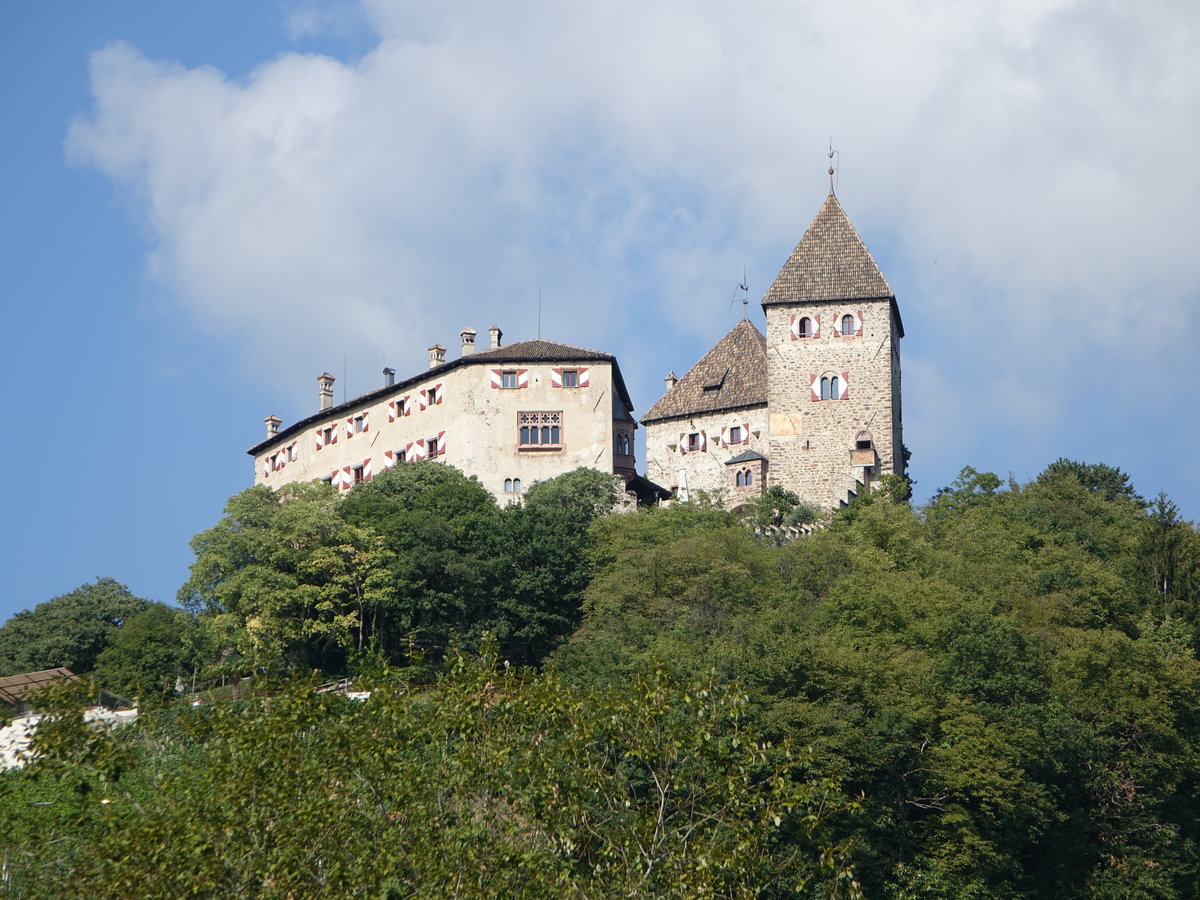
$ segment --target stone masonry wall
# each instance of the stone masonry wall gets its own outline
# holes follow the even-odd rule
[[[802,500],[829,508],[845,500],[864,470],[851,464],[851,451],[859,431],[869,431],[879,460],[874,476],[900,470],[900,395],[898,350],[895,345],[897,331],[889,299],[864,301],[829,301],[767,306],[768,397],[770,481],[798,494]],[[821,317],[816,337],[793,337],[792,319],[800,316]],[[837,377],[845,399],[818,399],[821,377]],[[861,334],[840,335],[841,319],[846,313],[861,319]],[[814,400],[814,377],[818,395]]]
[[[682,483],[681,473],[686,472],[686,483],[690,493],[701,490],[711,493],[722,491],[727,500],[732,501],[743,492],[735,492],[735,467],[724,463],[748,449],[766,455],[768,438],[766,408],[760,407],[660,421],[645,426],[647,447],[647,476],[651,481],[675,491]],[[743,438],[748,434],[749,442],[721,445],[722,430],[735,426],[743,428]],[[700,434],[703,450],[687,451],[687,435]],[[758,484],[755,493],[762,489]]]

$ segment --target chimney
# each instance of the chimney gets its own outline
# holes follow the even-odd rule
[[[278,434],[280,425],[282,420],[278,416],[270,415],[264,419],[266,426],[266,436],[269,438]]]
[[[665,383],[666,391],[669,392],[677,382],[678,378],[672,370],[668,372],[664,379]]]
[[[462,342],[462,356],[464,357],[473,354],[475,350],[477,332],[473,329],[469,328],[465,328],[460,334]]]
[[[502,332],[498,325],[494,325],[489,328],[490,342],[490,349],[500,348],[501,344]]]
[[[336,379],[332,375],[326,372],[318,377],[319,391],[319,410],[325,410],[331,408],[333,404],[333,385]]]
[[[384,378],[384,387],[390,387],[395,385],[395,369],[386,366],[382,371]]]
[[[446,348],[438,343],[429,348],[429,368],[431,369],[445,363],[445,358]]]

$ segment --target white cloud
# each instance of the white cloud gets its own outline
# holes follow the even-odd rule
[[[1200,263],[1192,245],[1200,229],[1200,14],[1191,3],[1022,2],[821,4],[640,2],[437,5],[366,0],[361,11],[379,34],[378,47],[354,63],[291,53],[265,63],[245,80],[147,59],[126,44],[107,47],[93,58],[94,109],[70,129],[69,152],[127,187],[152,234],[151,271],[198,322],[243,343],[251,370],[309,401],[312,376],[348,352],[364,372],[390,362],[403,372],[420,368],[424,346],[497,321],[514,340],[534,332],[540,283],[547,335],[620,352],[646,349],[636,330],[692,337],[695,355],[729,326],[729,295],[747,264],[755,291],[763,291],[822,200],[826,142],[840,148],[839,194],[898,292],[926,384],[955,378],[968,397],[997,398],[990,415],[1022,427],[1051,422],[1073,399],[1050,391],[1033,405],[1003,403],[1031,368],[1066,382],[1104,358],[1116,397],[1119,370],[1148,365],[1195,333]],[[634,398],[643,410],[657,398],[662,368],[687,366],[680,355],[625,367],[640,374]],[[308,4],[293,7],[286,26],[294,38],[338,27]],[[953,446],[962,431],[949,417],[916,414],[925,440]]]

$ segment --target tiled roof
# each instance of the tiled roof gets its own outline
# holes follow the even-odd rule
[[[760,460],[764,460],[767,458],[760,453],[751,449],[748,449],[726,461],[726,465],[738,464]]]
[[[576,347],[539,338],[520,342],[498,348],[479,351],[467,358],[468,362],[472,359],[497,362],[552,361],[616,361],[612,355],[598,351]]]
[[[647,424],[653,421],[767,404],[766,339],[750,321],[742,320],[662,397],[648,412],[642,421]]]
[[[894,293],[833,193],[831,192],[763,299],[762,305],[831,300],[894,298]]]

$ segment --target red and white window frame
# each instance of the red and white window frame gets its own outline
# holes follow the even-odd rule
[[[411,395],[406,395],[394,398],[388,402],[388,422],[394,422],[397,418],[410,415],[412,411],[411,406]]]
[[[792,340],[808,340],[820,337],[821,318],[819,313],[803,313],[790,316],[790,331]],[[804,319],[809,321],[810,334],[801,334]]]
[[[325,425],[315,429],[315,450],[321,450],[325,446],[337,443],[338,434],[339,428],[335,425]]]
[[[576,385],[565,385],[568,388],[584,388],[590,386],[589,367],[553,367],[551,370],[551,388],[564,388],[564,373],[575,373],[576,379]]]
[[[443,383],[438,383],[428,388],[422,389],[419,393],[420,410],[424,410],[434,405],[440,405],[443,401]]]
[[[365,433],[369,431],[369,409],[358,414],[347,417],[345,424],[347,439],[353,438],[357,433]],[[361,429],[357,428],[356,421],[361,419],[362,425]]]
[[[350,490],[358,480],[364,483],[371,481],[372,477],[372,461],[369,457],[360,463],[347,465],[333,470],[330,477],[330,482],[336,490]],[[356,480],[355,470],[361,468],[362,477]]]
[[[842,310],[835,317],[832,328],[834,338],[845,337],[862,336],[863,332],[864,313],[860,310],[856,311],[852,310]],[[853,330],[850,334],[843,331],[843,322],[848,315],[852,320]]]
[[[685,455],[690,452],[707,452],[707,435],[706,430],[702,430],[697,431],[680,433],[679,437],[678,450],[681,455]],[[694,435],[698,439],[694,442],[696,446],[691,446],[693,442],[690,440]]]
[[[818,375],[810,375],[810,399],[817,402],[849,399],[849,372],[843,372],[837,373],[828,371]]]
[[[520,368],[510,369],[494,369],[490,370],[491,382],[492,389],[518,389],[528,387],[528,369]],[[514,376],[515,380],[515,384],[507,387],[503,384],[505,374]]]
[[[748,423],[741,423],[728,426],[722,426],[720,434],[720,446],[725,447],[739,445],[748,445],[750,442],[750,427]],[[735,442],[731,442],[730,437],[730,433],[733,428],[740,428],[740,439]]]

